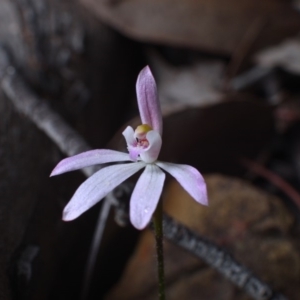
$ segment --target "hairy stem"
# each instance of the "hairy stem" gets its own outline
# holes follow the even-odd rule
[[[159,294],[159,300],[165,300],[165,286],[164,269],[164,265],[163,244],[163,237],[162,210],[162,201],[159,201],[158,205],[155,212],[153,216],[153,220],[155,235],[156,245],[158,268],[158,274]]]

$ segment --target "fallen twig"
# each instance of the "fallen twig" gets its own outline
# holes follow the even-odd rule
[[[163,218],[165,237],[175,244],[181,247],[200,258],[236,285],[245,291],[256,300],[287,300],[284,296],[277,294],[272,291],[271,287],[256,277],[246,268],[234,260],[233,257],[210,241],[198,235],[192,231],[165,214]]]
[[[247,168],[248,169],[260,176],[266,179],[276,187],[279,189],[289,197],[295,204],[300,210],[300,195],[298,191],[291,185],[281,177],[273,172],[272,172],[262,165],[257,162],[247,159],[246,160],[245,158],[240,160],[241,164]]]
[[[25,115],[55,143],[62,152],[68,156],[70,156],[92,149],[79,134],[70,126],[55,112],[51,108],[46,101],[43,101],[36,96],[17,73],[13,66],[10,65],[8,57],[4,49],[0,47],[0,65],[2,70],[6,70],[5,74],[2,74],[1,86],[3,91],[12,102],[20,113]],[[100,167],[91,167],[83,169],[83,173],[87,176],[92,175],[95,171],[100,169]]]
[[[254,67],[248,71],[241,74],[236,77],[232,78],[232,79],[228,84],[230,89],[232,89],[236,91],[239,91],[247,87],[267,78],[271,74],[273,70],[270,68],[266,68],[258,66],[259,67]]]

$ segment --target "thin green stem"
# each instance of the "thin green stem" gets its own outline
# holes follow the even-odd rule
[[[159,201],[158,205],[155,212],[153,216],[153,221],[155,234],[156,246],[157,255],[158,269],[158,274],[159,294],[159,300],[165,300],[165,288],[164,269],[164,265],[163,244],[163,234],[162,213],[162,201]]]

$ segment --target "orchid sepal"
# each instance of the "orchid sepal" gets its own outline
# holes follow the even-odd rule
[[[92,150],[81,153],[64,159],[59,162],[53,170],[49,177],[72,171],[80,169],[94,165],[108,163],[123,161],[130,161],[130,158],[128,154],[123,152],[113,150],[103,149],[95,149],[97,150]]]
[[[68,221],[75,219],[91,207],[101,200],[110,192],[121,183],[144,167],[145,167],[145,163],[141,162],[136,163],[131,163],[112,165],[99,170],[80,185],[71,199],[65,208],[63,214],[63,220]]]
[[[194,200],[203,205],[208,205],[207,191],[206,186],[204,179],[198,170],[191,166],[187,165],[170,163],[157,161],[156,164],[158,166],[162,169],[167,172],[176,179],[179,183],[190,195]]]
[[[146,66],[139,74],[136,85],[137,98],[140,115],[142,124],[146,124],[150,125],[153,129],[157,131],[162,135],[162,128],[163,130],[162,121],[162,115],[159,101],[158,100],[157,90],[156,83],[149,66]]]

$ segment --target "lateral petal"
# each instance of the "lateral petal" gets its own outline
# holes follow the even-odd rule
[[[172,175],[189,194],[199,203],[204,205],[208,205],[208,202],[206,186],[204,179],[197,169],[188,165],[177,164],[162,162],[156,162],[156,165],[163,169]]]
[[[132,146],[136,144],[136,140],[134,136],[134,131],[132,127],[131,126],[127,126],[125,130],[122,133],[125,139],[128,146],[130,145]]]
[[[157,166],[152,164],[148,164],[139,179],[132,194],[130,202],[130,219],[133,226],[140,230],[145,228],[149,222],[155,210],[161,195],[165,178],[165,174]]]
[[[156,83],[149,66],[146,66],[139,74],[136,85],[137,98],[140,115],[143,124],[147,124],[151,126],[155,130],[162,134],[162,117],[160,105],[158,98],[157,91]]]
[[[87,210],[98,202],[110,192],[117,186],[145,166],[145,163],[137,163],[119,164],[106,167],[100,170],[90,177],[79,187],[70,201],[65,208],[63,214],[63,220],[68,221],[75,219]]]
[[[77,155],[70,157],[66,158],[59,162],[50,175],[50,177],[71,171],[76,170],[87,167],[93,165],[113,162],[124,161],[130,161],[130,157],[129,157],[128,153],[118,152],[120,151],[109,150],[103,149],[93,150],[81,153]]]

